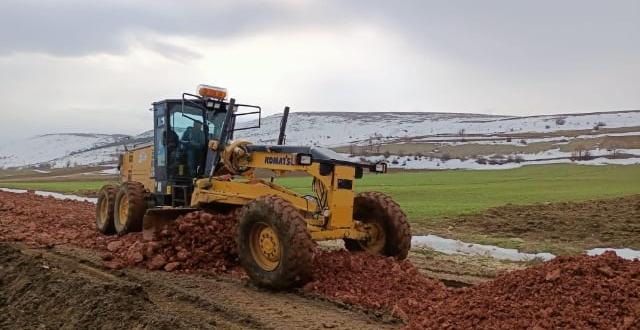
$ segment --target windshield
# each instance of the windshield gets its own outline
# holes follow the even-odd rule
[[[198,108],[186,105],[183,108],[181,104],[177,104],[172,107],[170,115],[170,126],[178,139],[179,140],[183,140],[190,137],[189,136],[196,126],[202,131],[203,115],[203,111]]]
[[[204,117],[204,111],[200,108],[194,106],[178,104],[174,104],[170,107],[169,122],[169,129],[167,141],[168,157],[168,170],[170,177],[187,177],[192,178],[202,174],[203,170],[204,160],[206,156],[206,146],[207,142],[206,129]]]
[[[222,131],[223,124],[226,116],[226,111],[207,111],[207,117],[208,139],[211,140],[219,140],[221,135]]]

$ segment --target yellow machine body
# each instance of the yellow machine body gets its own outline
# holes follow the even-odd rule
[[[289,201],[305,216],[308,228],[314,240],[327,240],[343,238],[364,239],[368,233],[358,230],[353,217],[353,206],[355,182],[355,167],[335,164],[330,174],[326,175],[321,174],[319,162],[308,165],[295,164],[296,154],[269,152],[253,152],[248,155],[247,167],[253,169],[268,169],[276,173],[297,172],[303,172],[320,181],[326,189],[327,208],[322,211],[315,200],[304,196],[269,181],[255,178],[252,171],[246,171],[247,174],[240,179],[231,179],[227,176],[197,179],[191,201],[192,207],[199,207],[211,203],[217,203],[243,205],[261,196],[270,195],[277,195]],[[268,162],[267,158],[284,160],[283,164]],[[349,182],[349,188],[341,187],[338,181]]]
[[[133,181],[142,183],[147,190],[153,191],[156,184],[152,173],[153,165],[153,145],[149,146],[143,146],[131,149],[121,155],[119,167],[120,169],[120,182],[128,182]]]
[[[327,208],[322,211],[314,198],[306,197],[275,183],[254,176],[254,171],[250,170],[236,176],[225,175],[195,180],[191,201],[191,208],[203,208],[215,204],[244,205],[260,196],[277,195],[291,202],[305,217],[308,229],[314,240],[326,240],[348,238],[363,240],[367,237],[367,233],[358,229],[353,217],[353,206],[355,182],[355,167],[335,164],[329,175],[321,175],[319,162],[306,165],[295,164],[296,154],[272,152],[253,152],[248,155],[247,167],[251,169],[264,169],[279,173],[299,172],[307,174],[319,181],[326,187]],[[127,150],[120,160],[120,182],[136,181],[142,183],[147,190],[154,191],[156,186],[152,171],[153,145]],[[168,216],[174,216],[177,210],[167,207],[162,210],[155,210],[153,217],[148,217],[160,224],[172,219],[163,219],[159,214],[163,211]],[[287,160],[281,164],[269,162],[266,158]],[[350,188],[340,188],[339,181],[350,182]],[[145,224],[145,228],[154,226]],[[170,186],[166,189],[171,190]]]

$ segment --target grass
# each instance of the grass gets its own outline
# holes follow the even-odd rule
[[[640,166],[584,166],[568,164],[526,166],[513,170],[480,171],[442,171],[398,172],[381,175],[369,174],[356,181],[356,191],[379,191],[387,193],[397,201],[408,215],[414,235],[430,232],[462,240],[530,251],[548,251],[561,254],[579,252],[583,245],[578,241],[554,240],[541,237],[534,239],[525,239],[516,236],[497,233],[481,233],[472,226],[449,232],[449,225],[456,215],[482,212],[488,208],[509,203],[523,205],[537,203],[561,201],[577,201],[621,196],[640,193]],[[28,189],[73,193],[96,190],[110,181],[89,181],[50,182],[46,181],[12,182],[0,182],[0,187]],[[311,177],[286,177],[276,179],[276,182],[304,194],[310,193]]]
[[[27,182],[0,182],[0,187],[8,188],[21,189],[39,190],[56,192],[67,193],[71,193],[81,191],[97,191],[105,184],[109,183],[109,181],[95,180],[97,181],[53,181],[51,182],[47,181],[37,182],[39,181]]]
[[[396,172],[383,175],[367,174],[355,183],[357,191],[380,191],[391,195],[402,207],[414,223],[441,221],[444,217],[479,212],[491,207],[509,203],[518,204],[529,204],[543,202],[582,200],[611,197],[640,193],[640,166],[584,166],[568,164],[526,166],[518,169],[504,170]],[[42,190],[68,193],[83,190],[97,190],[109,181],[94,181],[44,182],[33,181],[27,182],[0,182],[0,187]],[[310,193],[311,177],[284,177],[275,181],[301,193]]]
[[[528,204],[545,202],[595,199],[640,193],[640,166],[585,166],[565,164],[527,166],[510,170],[488,171],[484,170],[468,171],[399,172],[382,175],[369,174],[356,182],[356,191],[380,191],[391,195],[402,207],[414,223],[439,221],[445,217],[482,211],[488,208],[509,203],[518,204]],[[289,177],[275,180],[301,193],[309,193],[310,177]]]

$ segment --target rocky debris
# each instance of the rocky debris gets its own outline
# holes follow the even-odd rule
[[[640,261],[629,261],[618,257],[611,251],[600,256],[590,257],[585,255],[562,257],[525,270],[516,271],[505,274],[492,281],[468,289],[458,290],[431,312],[439,317],[431,317],[425,314],[413,320],[413,324],[428,328],[499,328],[510,329],[531,327],[535,326],[542,329],[573,328],[607,329],[640,328]],[[550,282],[545,279],[549,273],[559,274],[555,280]]]
[[[175,270],[180,266],[180,262],[170,262],[164,266],[164,270],[168,272],[171,272]]]
[[[232,211],[226,214],[215,214],[204,211],[196,211],[180,217],[157,233],[155,241],[144,241],[140,234],[130,234],[125,236],[119,241],[110,242],[106,248],[114,254],[114,261],[110,265],[130,266],[141,265],[145,266],[150,270],[160,270],[173,271],[178,270],[189,271],[198,269],[221,272],[237,265],[237,255],[234,237],[237,218],[237,212]],[[108,248],[116,246],[115,250]]]
[[[20,241],[29,245],[50,247],[62,244],[68,244],[102,251],[100,256],[109,268],[118,269],[128,266],[142,266],[152,270],[164,269],[188,271],[198,269],[220,272],[236,266],[236,246],[234,238],[237,210],[224,214],[214,214],[202,211],[194,212],[180,217],[157,234],[156,241],[145,241],[140,233],[132,233],[120,237],[101,235],[95,228],[95,205],[90,203],[39,196],[32,193],[19,194],[0,191],[0,241]]]
[[[406,321],[409,329],[515,329],[527,328],[546,329],[566,328],[613,329],[640,329],[640,261],[629,261],[618,257],[612,252],[593,257],[583,255],[559,258],[528,269],[510,272],[500,276],[494,280],[474,287],[461,289],[447,288],[439,282],[425,278],[407,261],[397,262],[390,258],[339,251],[321,253],[316,259],[315,281],[307,284],[305,289],[342,302],[385,311]]]
[[[449,291],[441,282],[429,279],[420,274],[417,269],[407,260],[398,262],[394,258],[377,256],[362,252],[356,253],[341,250],[328,252],[319,252],[316,256],[313,276],[315,280],[305,285],[304,289],[340,301],[373,309],[387,310],[400,317],[411,316],[411,311],[419,307],[429,309],[440,301],[448,297]]]
[[[0,204],[4,205],[0,209],[0,241],[20,241],[30,245],[43,246],[49,247],[62,244],[69,244],[92,249],[106,248],[106,244],[111,240],[109,237],[100,235],[95,229],[95,204],[70,200],[58,200],[51,197],[44,197],[29,193],[18,194],[0,191]]]
[[[111,252],[112,252],[116,251],[122,247],[122,241],[117,240],[115,241],[109,242],[107,245],[107,250]]]

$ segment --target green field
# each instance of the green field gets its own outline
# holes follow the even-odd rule
[[[527,166],[510,170],[501,170],[396,172],[383,175],[367,174],[356,182],[356,190],[361,191],[380,191],[391,195],[403,208],[413,223],[436,222],[444,217],[481,211],[491,207],[509,203],[518,204],[528,204],[543,202],[595,199],[640,193],[640,166],[585,166],[565,164]],[[106,181],[36,182],[0,182],[0,187],[17,188],[65,192],[74,192],[99,189]],[[310,177],[287,177],[275,181],[302,193],[310,193]]]
[[[491,207],[509,203],[518,204],[528,204],[543,202],[595,199],[640,193],[640,166],[586,166],[565,164],[527,166],[510,170],[441,171],[417,172],[399,172],[382,175],[368,174],[356,182],[357,191],[380,191],[391,195],[403,208],[412,222],[438,221],[444,217],[481,211]],[[310,179],[306,177],[289,177],[275,180],[301,193],[309,193]]]
[[[19,182],[0,182],[0,187],[9,188],[22,189],[39,190],[56,192],[71,193],[97,191],[105,184],[110,183],[107,181],[97,181],[45,181],[37,182],[39,181]]]

